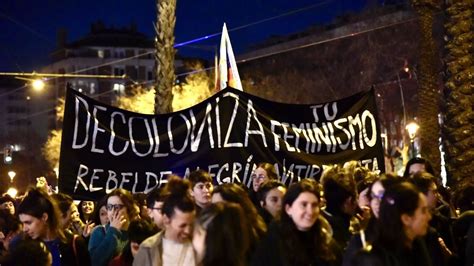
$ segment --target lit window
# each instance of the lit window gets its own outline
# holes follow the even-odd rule
[[[95,83],[93,82],[91,83],[90,84],[90,92],[91,96],[93,93],[94,95],[96,91],[95,88]]]
[[[104,58],[104,50],[98,50],[97,53],[99,58]]]
[[[114,90],[116,94],[120,95],[124,94],[125,88],[124,84],[115,83],[113,86],[113,90]]]

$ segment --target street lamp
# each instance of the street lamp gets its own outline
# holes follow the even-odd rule
[[[31,84],[32,84],[33,89],[37,91],[42,91],[44,89],[45,85],[44,81],[41,79],[34,79]]]
[[[416,123],[414,122],[412,122],[406,125],[406,129],[408,132],[410,140],[412,151],[412,158],[416,156],[414,141],[415,140],[416,134],[419,128],[419,125]]]
[[[10,187],[7,192],[7,194],[13,198],[15,198],[18,192],[17,189],[16,189],[12,187]]]
[[[10,182],[13,182],[14,177],[16,176],[16,172],[14,171],[10,171],[9,170],[8,175],[10,178]]]

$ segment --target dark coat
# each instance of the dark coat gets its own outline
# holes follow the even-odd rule
[[[85,265],[86,266],[91,265],[90,257],[88,252],[87,245],[83,237],[66,232],[65,237],[66,235],[67,242],[61,242],[59,246],[61,257],[61,265],[73,266],[76,265],[81,266]]]
[[[343,258],[343,266],[350,266],[353,258],[361,249],[363,245],[362,246],[361,235],[359,234],[354,234],[351,238],[345,250]],[[374,238],[375,240],[376,234],[376,220],[373,216],[368,224],[366,230],[364,230],[366,242],[369,244],[373,243]]]
[[[284,239],[282,231],[282,226],[280,222],[273,222],[270,226],[265,237],[261,240],[251,261],[250,265],[261,266],[296,266],[303,265],[324,266],[339,265],[335,262],[329,262],[317,257],[314,253],[314,247],[311,242],[312,233],[306,232],[296,232],[298,240],[304,248],[301,252],[301,256],[295,256],[301,258],[301,257],[310,258],[309,260],[303,263],[300,261],[295,261],[294,256],[289,256],[290,250],[287,239]],[[335,243],[331,240],[330,245],[336,249]]]
[[[387,266],[432,266],[431,261],[425,243],[423,239],[415,239],[411,249],[405,248],[397,250],[374,244],[370,251],[364,250],[359,252],[352,260],[352,266],[363,266],[367,265],[376,266],[380,265]]]
[[[333,237],[341,249],[345,249],[352,235],[350,231],[350,224],[351,216],[344,213],[336,208],[332,209],[328,207],[323,211],[321,212],[323,216],[327,219],[331,226],[333,231]]]

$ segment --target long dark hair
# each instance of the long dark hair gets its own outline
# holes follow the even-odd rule
[[[411,177],[409,171],[411,166],[415,164],[423,164],[425,167],[425,171],[433,175],[435,174],[434,171],[434,170],[430,162],[426,159],[418,157],[416,157],[411,159],[407,162],[403,176],[405,178]]]
[[[25,239],[21,239],[9,253],[0,261],[1,265],[10,266],[48,266],[49,260],[49,256],[50,252],[45,244],[41,240]]]
[[[300,233],[292,219],[287,213],[286,211],[283,211],[281,217],[279,228],[282,234],[284,250],[288,257],[290,264],[297,265],[306,265],[314,261],[314,256],[325,261],[331,261],[336,259],[335,255],[331,249],[332,243],[333,240],[324,227],[321,215],[307,233],[311,236],[311,246],[315,249],[308,253],[308,247],[297,237]],[[315,195],[320,201],[320,192],[316,183],[309,180],[304,180],[293,184],[288,189],[283,200],[283,209],[287,206],[291,206],[298,197],[304,192],[308,192]]]
[[[225,201],[229,202],[233,202],[239,204],[242,208],[246,217],[249,222],[251,230],[251,246],[253,247],[265,233],[267,229],[265,223],[263,219],[258,213],[256,208],[251,201],[248,195],[242,187],[234,183],[226,183],[219,186],[214,189],[213,194],[218,193]]]
[[[96,225],[101,225],[100,214],[100,210],[102,207],[107,205],[107,200],[108,196],[106,195],[96,204],[94,208],[94,213],[93,211],[91,219],[95,224]]]
[[[60,224],[60,219],[61,215],[58,207],[56,203],[43,189],[33,188],[28,191],[27,195],[23,199],[18,208],[18,214],[25,214],[30,215],[36,218],[41,219],[45,212],[48,216],[47,222],[48,230],[62,241],[67,242]]]
[[[206,231],[205,246],[205,254],[202,263],[203,266],[225,265],[234,266],[240,266],[245,265],[246,257],[249,247],[249,236],[246,230],[248,227],[248,222],[241,207],[235,203],[220,202],[212,205],[205,209],[203,209],[195,223],[197,227],[201,227]]]
[[[382,200],[380,204],[379,217],[377,224],[378,229],[377,231],[378,235],[374,243],[375,245],[394,250],[402,250],[408,239],[404,232],[404,227],[401,218],[403,214],[413,215],[418,206],[420,195],[421,192],[412,184],[407,182],[401,182],[403,183],[396,184],[386,189]]]
[[[80,201],[79,205],[78,206],[78,211],[80,219],[85,223],[94,219],[95,211],[97,205],[96,202],[92,201],[94,206],[93,209],[92,213],[88,215],[87,219],[86,220],[86,215],[83,211],[82,203],[86,202],[88,201]],[[99,219],[100,221],[100,218]]]

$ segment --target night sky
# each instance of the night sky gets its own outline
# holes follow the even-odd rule
[[[41,0],[1,0],[0,11],[0,72],[31,71],[49,63],[48,54],[56,48],[56,33],[59,28],[66,28],[68,32],[68,42],[77,40],[89,32],[91,23],[101,20],[107,26],[123,27],[135,23],[139,31],[151,37],[154,35],[153,24],[156,19],[155,0]],[[236,55],[249,49],[249,46],[259,43],[273,35],[282,35],[302,31],[312,25],[330,23],[336,16],[349,12],[357,13],[367,5],[366,1],[356,0],[217,0],[177,0],[176,43],[185,42],[221,31],[223,22],[227,24]],[[219,45],[220,35],[191,45],[181,47],[178,51],[181,55],[208,57],[213,56],[214,46]],[[232,29],[294,11],[300,9],[305,10],[233,31]]]

